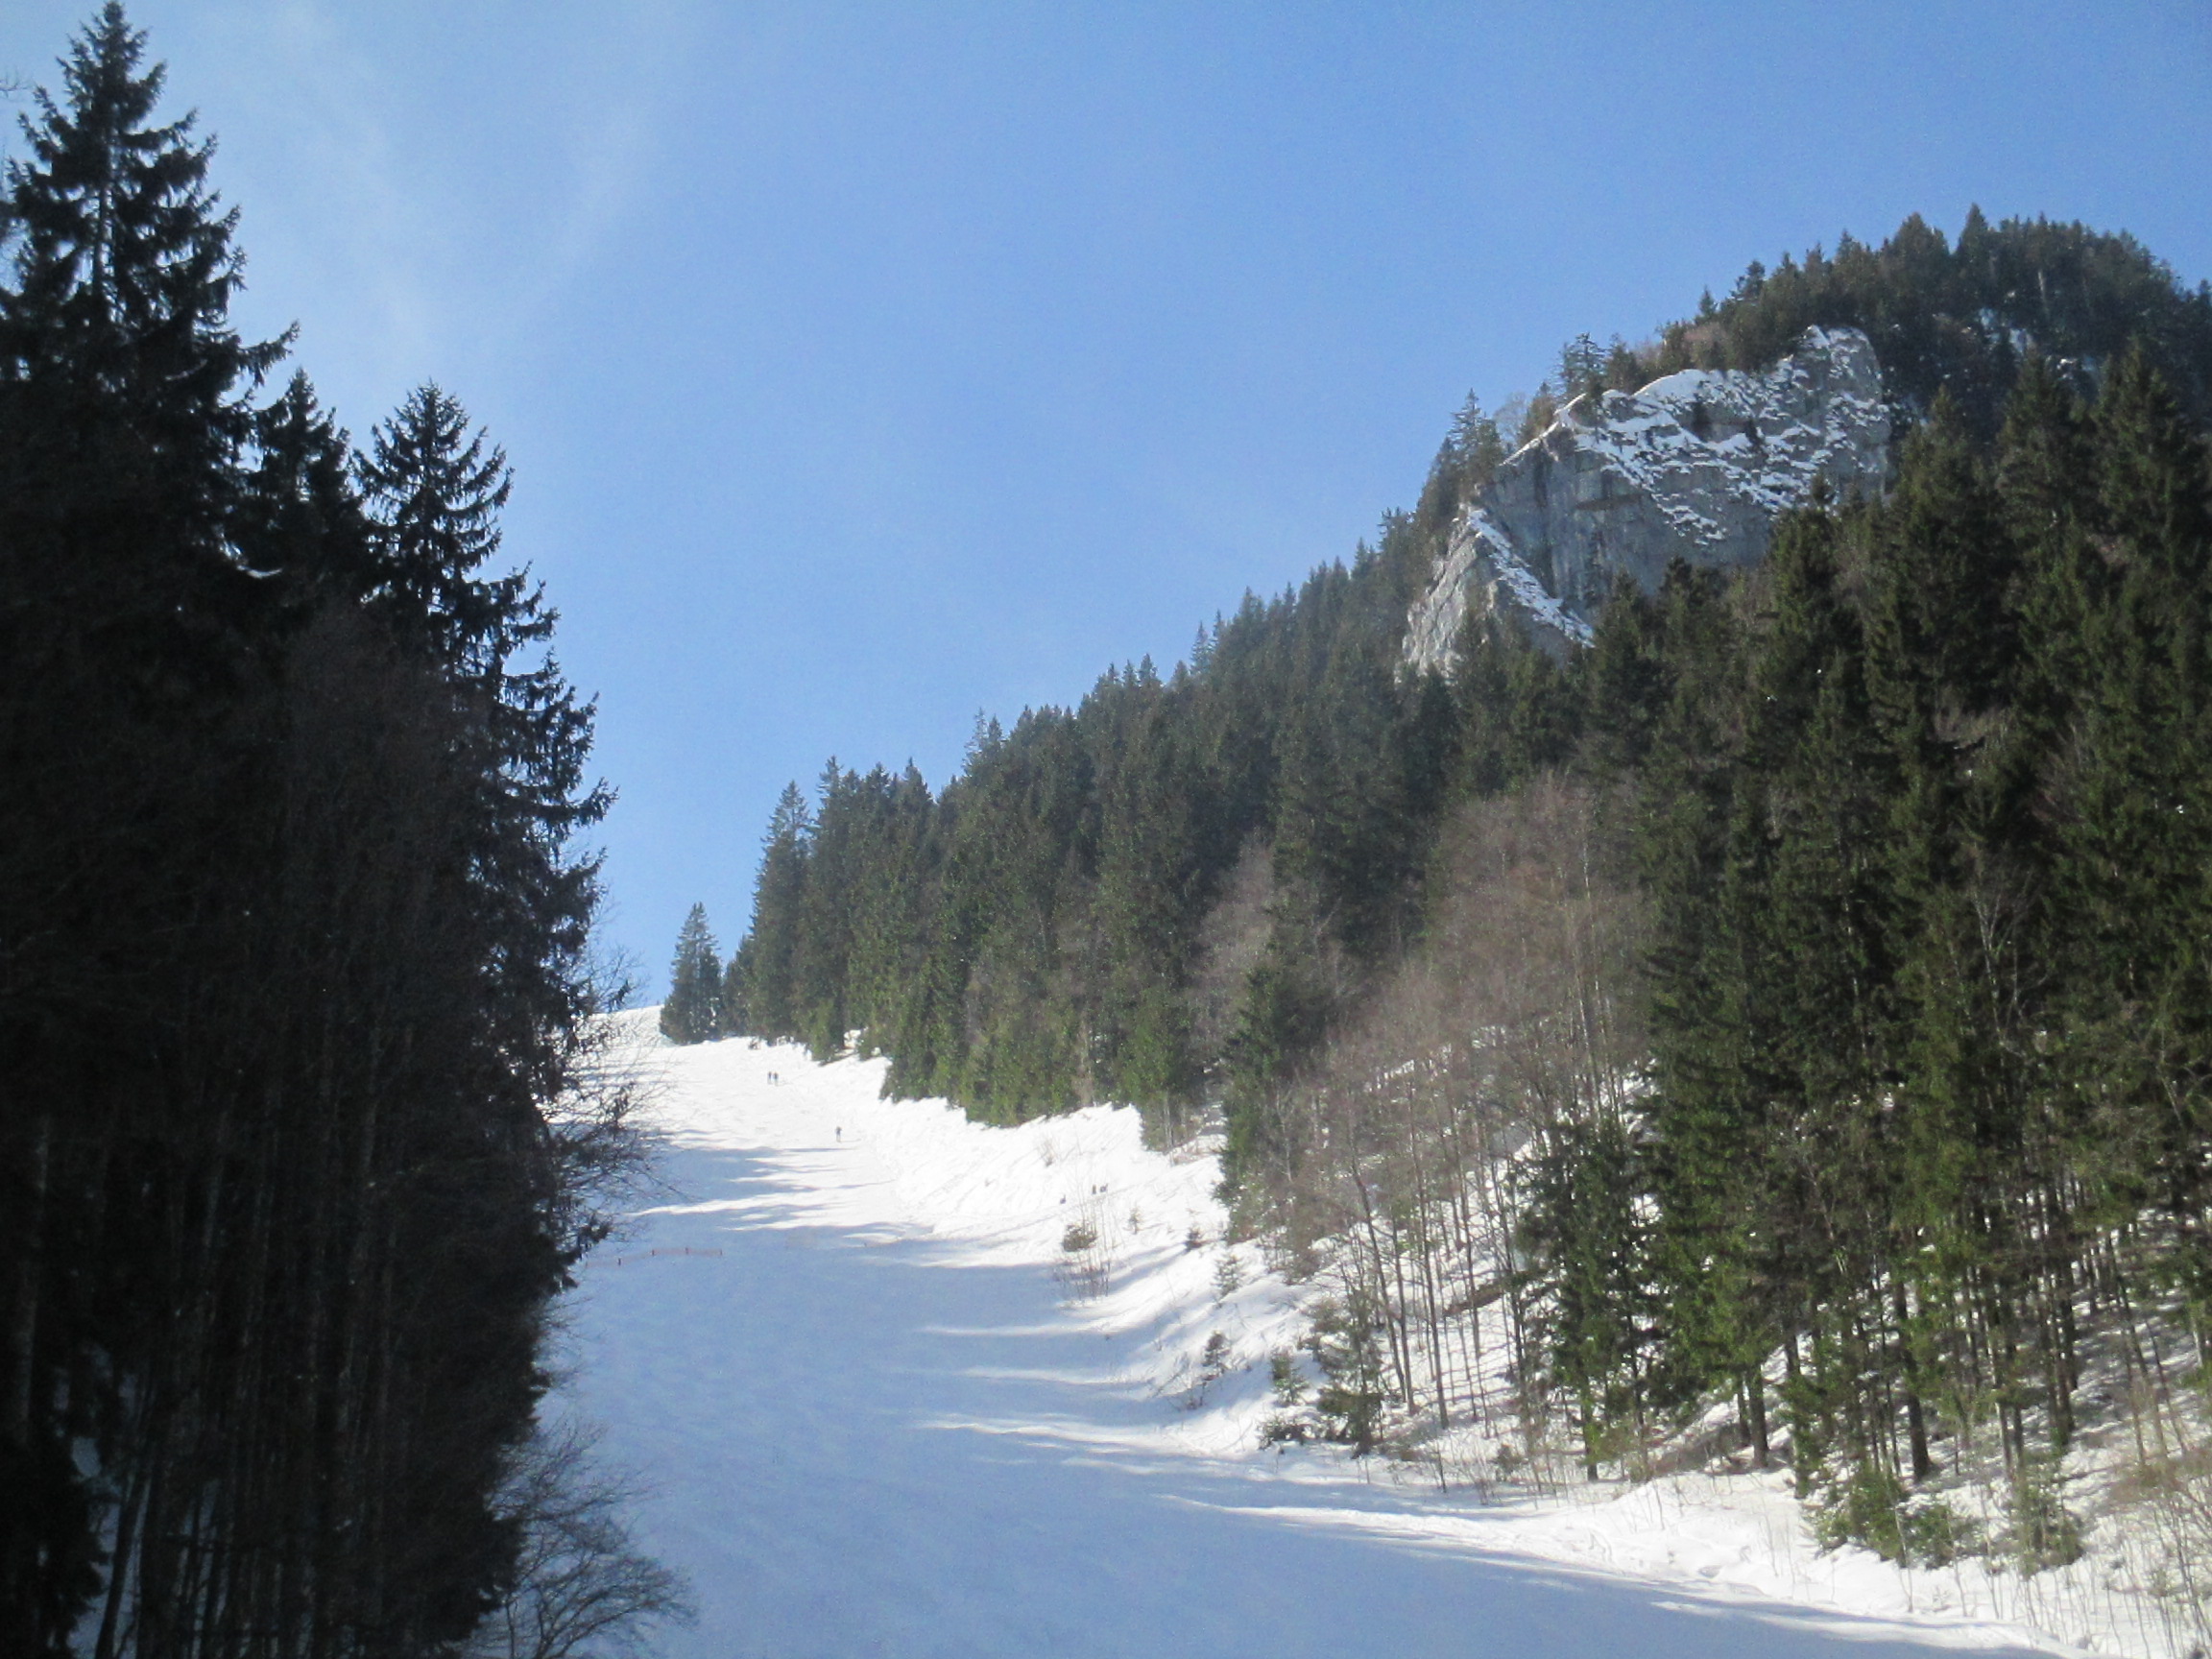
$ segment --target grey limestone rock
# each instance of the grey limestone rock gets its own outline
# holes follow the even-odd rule
[[[1635,393],[1607,392],[1575,398],[1547,431],[1510,457],[1459,520],[1429,589],[1409,614],[1405,655],[1411,667],[1446,669],[1468,612],[1504,611],[1551,648],[1589,641],[1593,619],[1619,572],[1652,592],[1674,558],[1704,567],[1744,565],[1763,558],[1776,515],[1804,501],[1816,480],[1825,480],[1839,500],[1878,492],[1886,480],[1890,424],[1873,346],[1860,330],[1813,328],[1792,353],[1764,372],[1685,371],[1658,379]]]

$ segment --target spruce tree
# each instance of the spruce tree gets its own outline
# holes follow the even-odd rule
[[[783,789],[767,831],[756,881],[752,922],[744,956],[747,977],[744,1000],[750,1031],[766,1038],[784,1039],[796,1035],[798,1008],[794,974],[802,926],[812,819],[805,800],[794,781]]]
[[[320,401],[304,372],[296,373],[280,397],[255,414],[253,462],[233,521],[239,559],[257,575],[282,579],[297,609],[330,600],[356,602],[370,595],[376,582],[377,543],[356,481],[349,438]]]
[[[380,533],[373,591],[408,641],[467,678],[495,673],[518,648],[541,640],[551,630],[540,597],[522,571],[478,575],[500,548],[498,518],[511,493],[512,476],[504,455],[480,430],[471,434],[466,410],[433,382],[419,388],[373,432],[371,449],[356,462],[358,473]]]
[[[693,904],[680,931],[670,970],[670,989],[660,1015],[660,1029],[672,1041],[683,1046],[702,1042],[720,1034],[723,1028],[723,969],[703,903]]]
[[[144,62],[144,37],[111,3],[70,43],[60,99],[39,93],[0,194],[0,772],[16,782],[0,810],[0,936],[11,942],[0,976],[0,1152],[6,1344],[0,1355],[0,1648],[28,1655],[60,1651],[100,1580],[103,1469],[122,1461],[126,1400],[146,1398],[145,1345],[184,1268],[172,1254],[132,1260],[127,1227],[100,1223],[108,1168],[137,1176],[139,1193],[177,1197],[193,1177],[207,1108],[173,1102],[180,1018],[205,939],[196,923],[230,903],[251,835],[254,754],[240,730],[267,692],[253,650],[268,600],[237,568],[228,537],[253,382],[283,349],[244,343],[227,317],[240,270],[233,225],[205,185],[210,145],[193,140],[189,122],[156,123],[163,71]],[[171,1156],[139,1163],[140,1133],[167,1102]]]
[[[248,345],[228,324],[228,303],[240,285],[243,258],[231,242],[237,220],[205,186],[212,141],[194,142],[192,118],[151,126],[165,77],[161,65],[143,66],[145,37],[110,0],[63,60],[64,99],[36,94],[36,116],[23,121],[29,156],[8,162],[5,227],[13,244],[13,279],[0,289],[0,354],[9,400],[22,417],[12,428],[13,454],[27,464],[15,489],[62,492],[97,485],[108,504],[105,528],[161,526],[177,579],[211,580],[228,565],[226,537],[234,483],[230,464],[253,434],[249,392],[284,351],[287,340]],[[158,562],[139,571],[141,583],[167,573]],[[156,611],[171,594],[163,589],[146,600]]]
[[[395,600],[385,541],[346,479],[347,443],[301,380],[265,412],[249,399],[280,347],[245,345],[227,320],[240,266],[188,123],[155,124],[160,71],[142,66],[142,39],[111,4],[73,45],[60,100],[41,99],[5,183],[9,267],[0,283],[0,771],[20,783],[0,805],[0,1651],[155,1655],[444,1652],[462,1641],[512,1575],[516,1537],[493,1496],[544,1382],[538,1348],[546,1302],[599,1227],[576,1171],[621,1162],[619,1124],[549,1119],[582,1042],[592,867],[566,844],[605,801],[580,781],[590,719],[547,661],[442,649],[436,605]],[[508,640],[551,618],[541,608],[505,620]]]
[[[443,677],[475,746],[484,781],[471,829],[471,855],[485,872],[484,896],[509,908],[509,921],[533,934],[532,948],[500,958],[518,1007],[572,1009],[589,916],[598,897],[598,859],[572,852],[573,836],[604,817],[613,794],[586,778],[596,709],[570,687],[549,647],[558,617],[525,568],[485,571],[502,545],[499,517],[513,487],[504,453],[470,424],[460,402],[433,384],[419,388],[376,430],[355,467],[373,531],[367,602],[401,647]]]
[[[2139,352],[2121,364],[2096,409],[2092,430],[2100,490],[2097,525],[2115,576],[2091,617],[2092,677],[2084,691],[2078,761],[2060,774],[2066,799],[2057,872],[2074,931],[2079,978],[2071,999],[2076,1051],[2096,1057],[2085,1083],[2101,1172],[2120,1194],[2160,1204],[2197,1227],[2212,1193],[2205,1147],[2212,1142],[2212,991],[2200,947],[2209,915],[2202,876],[2212,850],[2212,500],[2201,448],[2159,374]],[[2192,1268],[2200,1297],[2212,1291],[2202,1265]]]

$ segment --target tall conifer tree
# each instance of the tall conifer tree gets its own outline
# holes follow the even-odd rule
[[[660,1030],[673,1042],[685,1045],[699,1043],[719,1034],[722,1028],[722,965],[703,903],[693,904],[679,934],[670,970],[670,989],[660,1017]]]

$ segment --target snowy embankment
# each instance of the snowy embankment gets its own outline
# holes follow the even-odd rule
[[[1253,1246],[1224,1246],[1214,1159],[1146,1151],[1134,1112],[1101,1108],[1009,1129],[976,1126],[941,1103],[879,1101],[880,1063],[813,1064],[796,1047],[649,1047],[650,1016],[629,1016],[658,1090],[670,1191],[589,1263],[571,1310],[576,1366],[563,1399],[607,1429],[606,1451],[655,1489],[636,1519],[642,1543],[694,1579],[702,1619],[665,1644],[672,1659],[777,1655],[1897,1655],[1939,1649],[2080,1652],[2028,1627],[1993,1621],[1990,1583],[1960,1573],[1903,1573],[1858,1551],[1817,1555],[1780,1477],[1687,1477],[1548,1500],[1483,1503],[1410,1468],[1316,1447],[1261,1448],[1259,1428],[1273,1409],[1269,1358],[1299,1341],[1298,1290],[1266,1274]],[[2097,1651],[2151,1651],[2135,1639],[2098,1629]],[[2080,1635],[2062,1608],[2046,1622]]]

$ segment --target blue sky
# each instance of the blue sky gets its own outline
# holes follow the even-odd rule
[[[599,764],[621,794],[608,826],[609,937],[658,977],[687,904],[704,899],[726,947],[742,931],[761,828],[784,781],[812,781],[824,761],[918,763],[935,783],[954,769],[976,712],[1075,700],[1110,661],[1183,656],[1200,621],[1352,550],[1388,507],[1407,505],[1460,398],[1532,388],[1564,337],[1640,336],[1759,260],[1851,233],[1878,240],[1912,210],[1954,231],[1969,206],[2130,229],[2192,284],[2212,275],[2212,10],[2198,0],[2084,5],[717,5],[699,0],[416,4],[409,0],[140,0],[132,11],[171,70],[171,108],[200,109],[251,260],[243,320],[264,332],[300,323],[299,359],[357,435],[425,377],[453,390],[506,447],[517,472],[507,547],[549,583],[570,676],[601,696]],[[0,12],[0,70],[42,81],[91,1],[11,0]]]

